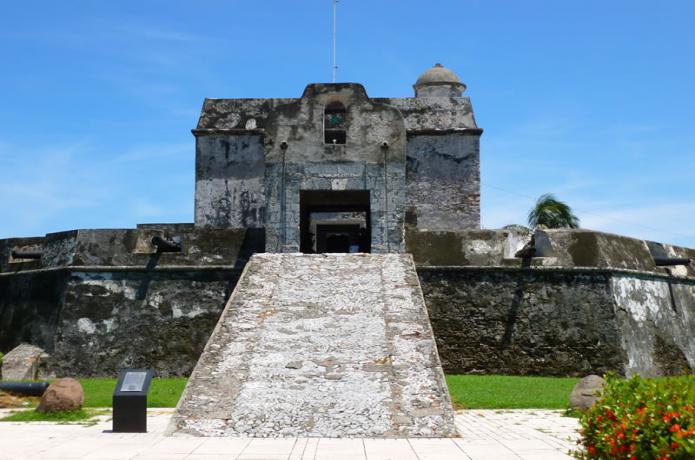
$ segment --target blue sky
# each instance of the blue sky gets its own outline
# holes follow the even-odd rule
[[[338,21],[338,81],[362,82],[371,96],[410,97],[416,76],[438,61],[457,72],[468,87],[479,125],[486,130],[481,142],[483,227],[490,228],[522,222],[537,196],[550,191],[574,207],[584,227],[695,247],[695,1],[596,1],[377,1],[341,0]],[[194,141],[192,134],[204,97],[299,97],[307,82],[330,81],[331,0],[243,2],[239,1],[27,1],[4,3],[0,19],[0,237],[36,235],[75,228],[131,227],[143,222],[189,222],[193,221]]]

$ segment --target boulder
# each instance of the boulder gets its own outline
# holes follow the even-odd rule
[[[60,378],[51,383],[44,393],[36,410],[40,412],[57,412],[77,410],[82,407],[84,400],[84,392],[79,382],[72,378]]]
[[[583,378],[576,384],[571,393],[570,398],[570,406],[574,409],[585,410],[591,407],[599,399],[601,390],[605,384],[605,380],[599,376],[595,375],[590,375]]]
[[[5,355],[2,360],[2,378],[5,380],[36,380],[45,374],[45,368],[49,355],[42,349],[33,345],[22,343],[13,349]]]

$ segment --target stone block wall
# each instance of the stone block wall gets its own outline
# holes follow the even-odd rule
[[[695,280],[676,280],[657,275],[620,273],[615,271],[552,268],[464,267],[420,267],[418,271],[444,369],[449,373],[484,373],[530,375],[582,375],[615,371],[625,375],[639,374],[643,376],[678,375],[695,371]]]
[[[512,254],[532,236],[507,230],[451,232],[426,232],[410,230],[407,234],[407,250],[414,254],[444,367],[447,372],[469,372],[562,375],[575,375],[612,370],[625,374],[640,374],[646,376],[681,374],[695,370],[695,279],[692,266],[657,267],[653,258],[659,256],[693,258],[692,250],[587,230],[545,230],[535,232],[537,258],[526,261],[527,267]]]
[[[695,372],[695,279],[675,279],[668,277],[653,277],[642,275],[614,274],[610,280],[610,290],[615,304],[616,320],[621,332],[622,348],[626,351],[625,373],[630,374],[637,373],[644,376],[675,375]]]
[[[196,181],[195,204],[195,222],[197,227],[228,228],[259,228],[265,225],[265,151],[262,134],[223,134],[199,135],[196,140]]]
[[[536,375],[582,375],[622,369],[626,357],[620,342],[620,334],[608,285],[609,274],[535,270],[522,270],[510,268],[484,269],[421,267],[418,271],[443,365],[447,373],[462,373]]]
[[[188,375],[199,357],[240,274],[240,270],[197,270],[193,268],[188,270],[71,271],[55,332],[51,369],[57,375],[101,376],[114,374],[122,367],[153,367],[159,377]]]
[[[479,148],[480,136],[461,133],[448,133],[444,134],[424,134],[410,135],[408,139],[407,152],[407,224],[420,230],[439,231],[453,231],[465,229],[478,229],[480,225],[480,157]]]
[[[487,230],[424,232],[409,229],[406,234],[407,252],[413,253],[445,371],[449,372],[572,375],[613,370],[628,374],[657,375],[690,372],[695,368],[695,279],[691,268],[656,267],[653,258],[657,249],[672,257],[693,257],[690,249],[586,231],[544,231],[548,244],[526,268],[512,254],[531,237],[506,230]],[[6,352],[23,340],[42,347],[56,355],[55,368],[60,373],[82,375],[113,375],[121,365],[155,366],[160,375],[184,375],[190,371],[242,269],[251,254],[265,250],[264,230],[197,229],[189,224],[172,225],[144,225],[130,230],[81,230],[48,235],[44,238],[0,240],[0,351]],[[181,240],[182,252],[155,254],[150,239],[155,235]],[[10,252],[22,248],[44,251],[39,261],[12,260]]]
[[[368,190],[370,195],[371,245],[373,253],[402,252],[404,248],[403,224],[405,196],[405,168],[401,161],[387,164],[353,163],[267,164],[267,173],[283,180],[267,180],[268,211],[267,218],[267,240],[266,251],[271,252],[298,252],[300,248],[300,192],[316,190],[340,191],[345,190]]]
[[[0,273],[0,351],[6,353],[21,343],[29,343],[40,347],[49,352],[53,351],[53,340],[61,312],[60,307],[64,294],[66,279],[65,271],[50,271],[48,272]]]
[[[266,228],[268,252],[291,252],[299,250],[299,191],[304,190],[369,190],[371,197],[372,248],[377,252],[403,252],[404,224],[422,230],[455,231],[480,227],[480,167],[479,142],[482,131],[476,126],[470,99],[463,97],[369,98],[362,85],[351,83],[308,85],[300,99],[206,99],[196,130],[196,195],[195,226],[214,228]],[[324,142],[324,108],[339,102],[344,108],[345,142],[333,144]]]
[[[13,260],[8,254],[29,244],[24,239],[0,240],[0,351],[7,352],[22,341],[42,347],[53,355],[48,367],[57,375],[88,376],[114,376],[120,367],[131,366],[155,367],[158,376],[189,375],[247,260],[253,253],[263,251],[265,244],[263,230],[195,229],[192,224],[142,225],[135,229],[105,230],[78,230],[52,234],[29,241],[42,254],[41,259],[29,262]],[[181,243],[181,252],[157,253],[151,241],[155,235]]]

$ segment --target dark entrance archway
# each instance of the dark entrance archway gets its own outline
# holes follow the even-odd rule
[[[327,190],[312,190],[310,191],[300,191],[300,250],[304,253],[355,252],[371,252],[371,246],[370,192],[363,190],[331,191]]]

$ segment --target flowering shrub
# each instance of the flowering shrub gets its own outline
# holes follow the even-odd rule
[[[695,459],[695,376],[690,376],[650,379],[644,379],[637,376],[627,380],[611,375],[607,375],[601,399],[581,416],[581,439],[582,451],[576,452],[575,457],[583,459],[604,459],[609,458],[637,460],[650,459]]]

